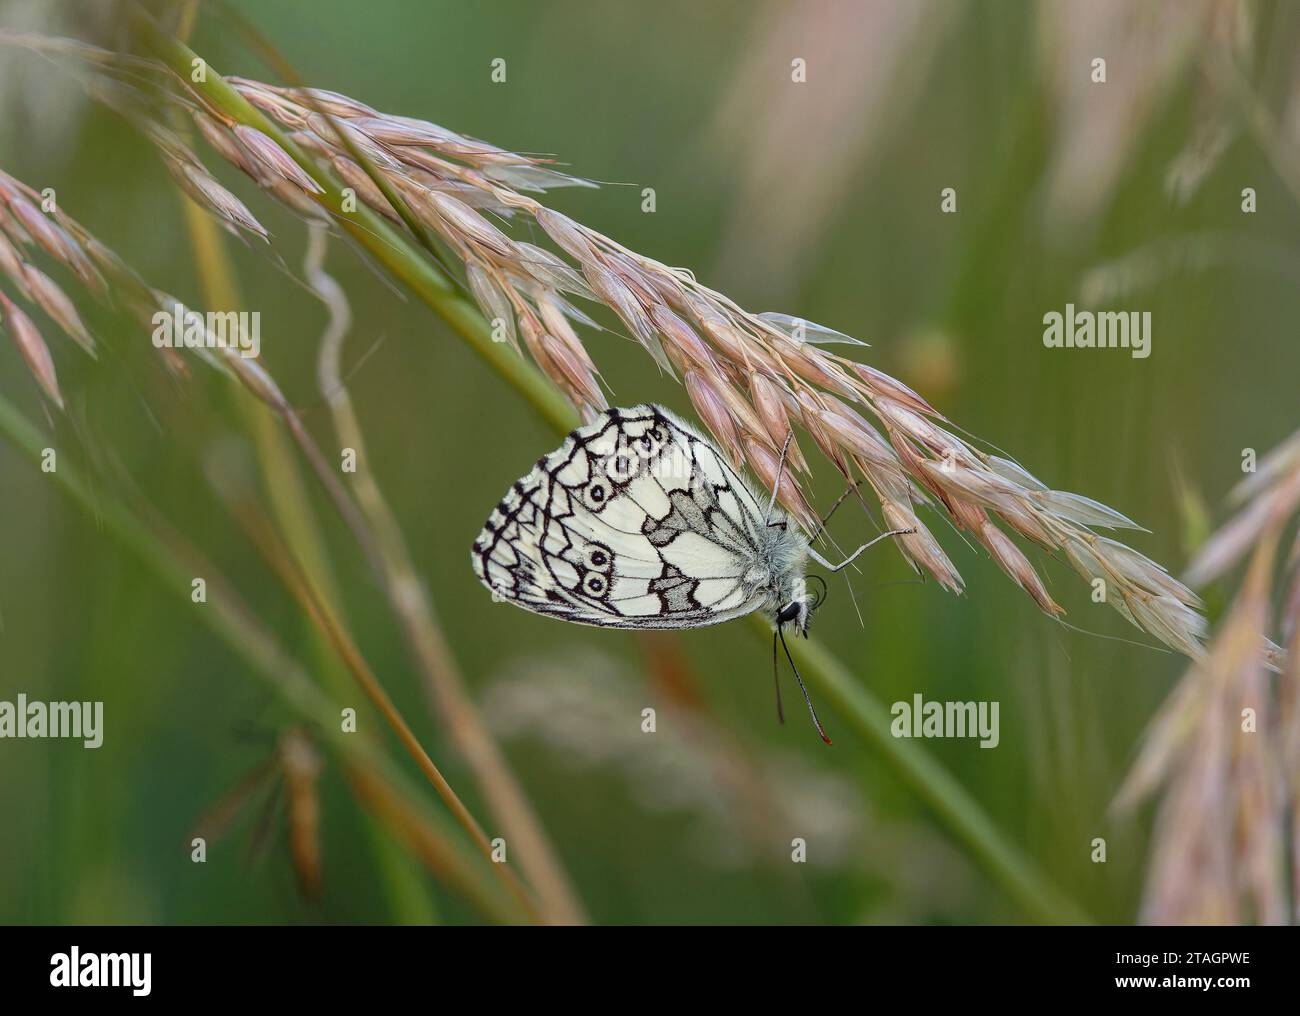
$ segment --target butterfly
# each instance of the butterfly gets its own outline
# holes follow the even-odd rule
[[[534,612],[597,627],[633,629],[683,629],[712,625],[760,611],[772,618],[774,680],[780,640],[820,736],[830,744],[785,642],[785,630],[806,636],[812,615],[826,595],[824,579],[820,593],[808,593],[805,567],[809,558],[833,573],[845,568],[873,543],[899,532],[884,533],[835,566],[817,552],[794,520],[776,504],[785,451],[767,504],[706,437],[661,406],[645,404],[628,409],[609,409],[569,435],[558,449],[542,458],[498,503],[472,547],[472,568],[494,597]],[[784,719],[777,679],[777,714]]]

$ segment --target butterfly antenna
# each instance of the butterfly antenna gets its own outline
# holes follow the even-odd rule
[[[809,605],[809,610],[812,611],[820,608],[825,602],[828,596],[829,591],[826,581],[819,575],[815,574],[811,574],[807,576],[806,582],[815,582],[819,584],[821,588],[820,593],[817,593]],[[807,631],[807,626],[804,626],[803,633],[806,640],[808,636]]]
[[[785,721],[779,679],[777,648],[777,635],[774,630],[773,641],[773,669],[774,683],[776,695],[776,704],[779,723],[783,725]]]
[[[808,692],[794,662],[784,638],[783,631],[778,627],[777,633],[798,684],[807,704],[813,722],[817,731],[827,746],[833,743],[826,733],[818,717]]]

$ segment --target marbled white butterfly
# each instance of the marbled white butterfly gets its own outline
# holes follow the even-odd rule
[[[785,629],[806,636],[810,620],[822,597],[807,593],[804,568],[809,557],[832,572],[847,567],[871,542],[835,566],[818,554],[793,519],[776,505],[776,489],[765,504],[707,438],[660,406],[643,405],[628,409],[610,409],[568,436],[558,450],[542,458],[499,502],[473,545],[472,562],[476,574],[497,598],[538,613],[603,628],[674,629],[711,625],[762,610],[771,616],[775,668],[777,638],[785,648]],[[819,734],[829,743],[796,668],[795,673]]]

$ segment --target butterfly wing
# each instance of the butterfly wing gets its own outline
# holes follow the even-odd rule
[[[610,410],[571,435],[512,487],[495,509],[473,546],[474,571],[495,596],[530,610],[584,624],[623,628],[666,629],[705,626],[747,614],[765,604],[769,576],[758,555],[764,512],[747,485],[704,438],[657,405]]]

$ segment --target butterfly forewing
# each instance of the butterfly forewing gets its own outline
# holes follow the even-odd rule
[[[473,546],[474,571],[495,596],[534,611],[592,625],[631,628],[682,628],[713,624],[751,612],[764,604],[766,575],[757,552],[763,510],[751,491],[709,442],[658,406],[609,410],[575,432],[513,487],[497,506]]]

